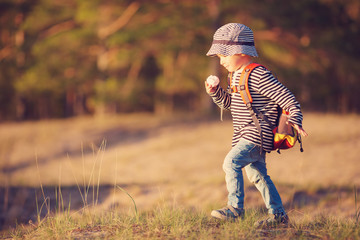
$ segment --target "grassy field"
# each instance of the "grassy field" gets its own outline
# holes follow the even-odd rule
[[[256,229],[252,226],[255,221],[265,215],[263,202],[257,190],[246,180],[246,218],[242,221],[226,223],[216,221],[209,216],[211,209],[226,205],[226,191],[223,172],[221,168],[223,159],[230,148],[232,128],[228,115],[223,123],[212,117],[182,115],[162,118],[144,114],[74,118],[74,119],[18,123],[4,123],[0,125],[0,204],[1,210],[0,225],[3,237],[24,238],[115,239],[119,238],[204,239],[244,238],[264,239],[268,238],[299,239],[359,239],[359,206],[360,166],[358,162],[360,150],[360,115],[341,116],[305,113],[304,127],[311,135],[304,140],[304,153],[300,153],[298,146],[291,150],[284,151],[280,154],[272,153],[267,156],[269,174],[277,186],[291,220],[291,227],[281,229]]]

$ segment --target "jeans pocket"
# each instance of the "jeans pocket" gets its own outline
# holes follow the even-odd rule
[[[258,160],[262,159],[262,155],[260,153],[260,146],[254,145],[249,152],[250,157],[255,161],[260,161]]]

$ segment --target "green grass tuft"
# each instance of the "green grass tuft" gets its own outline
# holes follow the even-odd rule
[[[217,220],[209,216],[208,213],[194,209],[184,209],[164,205],[156,208],[150,211],[140,212],[136,215],[128,213],[121,209],[116,209],[109,211],[98,213],[89,208],[81,212],[74,214],[70,214],[67,212],[51,217],[45,218],[40,225],[30,227],[20,226],[11,232],[11,237],[15,239],[130,239],[359,239],[360,235],[360,229],[358,225],[355,221],[341,221],[336,218],[320,216],[311,221],[304,220],[291,223],[289,227],[258,229],[253,226],[254,222],[263,216],[263,212],[259,210],[249,210],[243,220],[239,220],[227,222]]]

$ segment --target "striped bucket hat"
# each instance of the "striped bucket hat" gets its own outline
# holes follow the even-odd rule
[[[244,54],[255,57],[258,57],[255,47],[253,34],[252,30],[248,27],[242,24],[238,23],[228,23],[217,30],[214,35],[212,45],[210,49],[206,55],[209,56],[214,56],[218,54],[225,56],[231,56],[237,54]]]

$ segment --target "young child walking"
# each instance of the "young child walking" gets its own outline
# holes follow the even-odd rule
[[[229,86],[227,90],[219,86],[218,81],[211,81],[211,78],[205,82],[206,91],[217,105],[222,108],[231,111],[233,126],[232,148],[226,156],[223,165],[228,193],[228,202],[226,207],[210,212],[213,217],[225,220],[234,219],[244,216],[244,185],[242,169],[246,172],[247,176],[260,192],[270,215],[266,219],[258,221],[254,225],[287,224],[289,220],[278,192],[267,171],[265,159],[266,153],[271,151],[273,147],[273,133],[270,125],[259,117],[262,135],[262,140],[248,109],[243,101],[240,94],[233,86],[239,86],[239,80],[243,69],[253,62],[253,57],[258,57],[254,42],[253,32],[249,27],[238,23],[229,23],[219,28],[214,34],[212,45],[206,56],[218,56],[221,65],[229,71]],[[308,135],[302,127],[302,113],[299,104],[291,92],[273,76],[271,72],[262,66],[257,66],[251,73],[248,79],[248,85],[253,101],[252,106],[264,115],[275,126],[278,115],[278,106],[289,112],[288,124],[294,127],[302,137]]]

